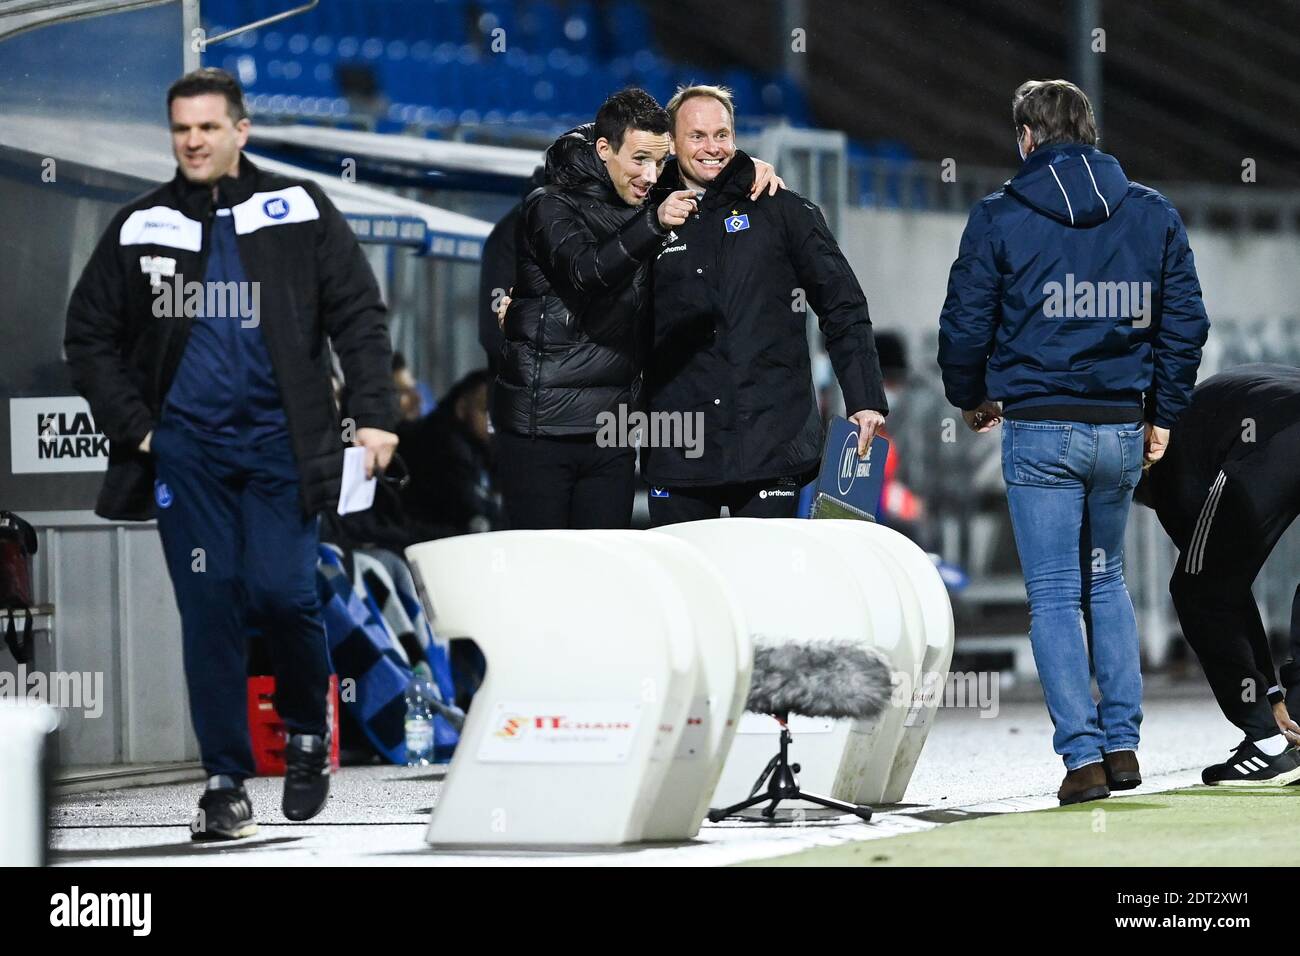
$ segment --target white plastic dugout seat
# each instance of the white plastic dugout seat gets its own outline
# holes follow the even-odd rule
[[[57,713],[48,705],[0,699],[0,867],[44,866],[47,842],[46,771],[46,746],[58,723]]]
[[[637,549],[660,565],[686,602],[694,628],[699,667],[685,726],[642,837],[651,841],[683,840],[695,837],[704,819],[743,712],[753,665],[752,647],[742,608],[716,566],[697,548],[683,540],[653,531],[574,531],[553,533],[597,537],[617,547]]]
[[[953,655],[953,612],[944,583],[930,558],[906,537],[879,524],[854,520],[821,520],[812,523],[815,532],[845,546],[855,567],[862,571],[868,589],[876,572],[869,568],[868,555],[875,555],[893,581],[915,657],[921,663],[912,681],[898,689],[892,721],[882,718],[878,726],[855,721],[840,777],[860,781],[863,789],[851,793],[842,782],[832,795],[865,804],[896,804],[901,802],[931,726]],[[853,754],[869,754],[865,770],[852,766]],[[880,744],[866,748],[866,741],[853,740],[859,735],[877,736]]]
[[[914,668],[911,646],[902,636],[902,614],[891,586],[886,592],[890,599],[877,601],[875,610],[868,605],[867,592],[843,552],[812,530],[812,522],[730,518],[677,524],[658,529],[693,543],[711,557],[740,600],[754,639],[802,641],[857,640],[891,655],[891,667],[911,672]],[[850,720],[801,719],[792,715],[790,725],[795,738],[792,759],[801,764],[800,784],[805,790],[832,794],[849,741]],[[778,726],[769,716],[746,713],[710,805],[718,808],[744,799],[771,756]],[[875,633],[877,627],[888,633],[881,647]],[[850,789],[861,789],[858,781],[850,781]]]
[[[926,641],[920,682],[913,687],[913,695],[904,738],[893,763],[882,803],[901,803],[933,723],[947,680],[954,650],[955,630],[951,602],[946,585],[930,557],[917,545],[901,533],[880,525],[864,523],[863,535],[889,552],[904,571],[919,599]]]
[[[874,646],[891,660],[899,689],[883,712],[873,719],[851,721],[843,758],[830,793],[836,798],[869,805],[882,804],[892,764],[904,738],[910,706],[910,689],[919,677],[924,653],[923,625],[917,597],[902,571],[891,557],[864,541],[859,528],[871,522],[850,520],[824,520],[778,519],[785,523],[798,522],[836,553],[855,577],[873,618]]]
[[[698,675],[698,655],[688,605],[663,567],[640,551],[588,536],[538,531],[509,531],[455,537],[416,545],[406,549],[432,625],[442,636],[473,638],[487,659],[486,676],[474,699],[427,832],[428,842],[443,845],[610,845],[642,840],[673,762],[664,758],[678,747]]]

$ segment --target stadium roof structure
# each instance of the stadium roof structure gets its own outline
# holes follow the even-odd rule
[[[360,241],[410,247],[420,254],[457,261],[478,262],[492,223],[342,179],[338,176],[303,168],[271,158],[248,153],[258,165],[276,173],[317,182],[351,224]],[[0,130],[0,146],[138,180],[144,188],[173,178],[176,168],[165,130],[155,125],[84,122],[66,123],[52,116],[8,116]]]
[[[397,178],[414,179],[426,187],[469,188],[516,193],[543,160],[543,152],[539,150],[423,138],[414,136],[377,133],[310,125],[255,126],[250,137],[257,145],[338,168],[338,158],[351,157],[371,169],[392,174]],[[429,176],[441,181],[430,183]]]
[[[12,35],[55,23],[99,15],[122,12],[170,3],[175,0],[0,0],[0,37]]]

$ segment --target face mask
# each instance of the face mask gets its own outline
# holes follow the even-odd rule
[[[1017,150],[1021,162],[1025,161],[1026,155],[1022,148],[1021,143],[1023,137],[1023,133],[1019,133],[1016,141],[1017,145]]]

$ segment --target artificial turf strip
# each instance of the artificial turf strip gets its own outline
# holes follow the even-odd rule
[[[1204,866],[1231,860],[1249,860],[1252,866],[1294,866],[1300,855],[1300,785],[1281,788],[1223,788],[1199,787],[1148,795],[1132,795],[1042,811],[995,814],[945,825],[923,832],[804,851],[797,854],[741,865],[830,866]]]

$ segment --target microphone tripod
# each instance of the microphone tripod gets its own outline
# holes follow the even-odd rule
[[[741,811],[766,801],[771,801],[760,813],[769,820],[774,818],[778,804],[785,800],[802,800],[857,816],[865,821],[870,821],[873,812],[870,806],[853,804],[816,794],[804,792],[799,789],[797,775],[801,769],[799,764],[789,764],[788,749],[792,739],[788,726],[788,712],[773,714],[781,727],[779,752],[769,762],[755,783],[748,798],[727,808],[708,811],[709,822],[718,822]],[[766,782],[766,790],[761,792]]]

